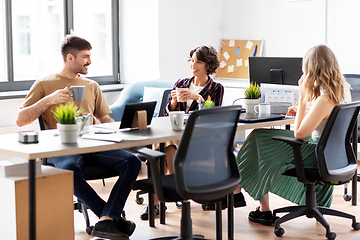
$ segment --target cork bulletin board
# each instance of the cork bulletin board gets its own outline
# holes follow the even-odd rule
[[[248,58],[254,56],[262,56],[263,40],[222,40],[221,43],[219,55],[219,59],[220,65],[217,70],[216,75],[217,78],[242,79],[249,79],[249,62]]]

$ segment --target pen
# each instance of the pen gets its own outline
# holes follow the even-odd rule
[[[298,101],[294,106],[296,106],[300,103]],[[291,110],[290,110],[285,114],[288,115],[289,114]]]
[[[87,123],[87,122],[89,119],[91,114],[89,112],[85,118],[84,118],[82,126],[79,132],[81,135],[82,133],[82,131]]]

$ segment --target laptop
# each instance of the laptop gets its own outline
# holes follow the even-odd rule
[[[263,114],[259,115],[255,113],[242,113],[241,112],[240,117],[238,122],[243,123],[251,123],[262,122],[266,121],[279,120],[285,118],[285,115],[277,114]]]

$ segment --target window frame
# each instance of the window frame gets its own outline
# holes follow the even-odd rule
[[[13,38],[12,27],[12,0],[5,0],[5,38],[6,72],[6,81],[0,82],[0,92],[29,90],[36,79],[15,81],[14,78]],[[120,62],[119,25],[119,0],[111,0],[111,14],[112,50],[112,61],[113,65],[112,70],[112,75],[87,77],[90,79],[94,80],[100,84],[116,84],[120,83]],[[64,8],[64,37],[73,31],[74,23],[74,17],[73,0],[63,0]]]

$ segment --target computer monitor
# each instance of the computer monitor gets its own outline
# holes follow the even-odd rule
[[[298,81],[302,74],[302,58],[290,57],[249,57],[249,65],[250,81],[258,84],[263,83],[275,84],[294,85],[298,85]]]

